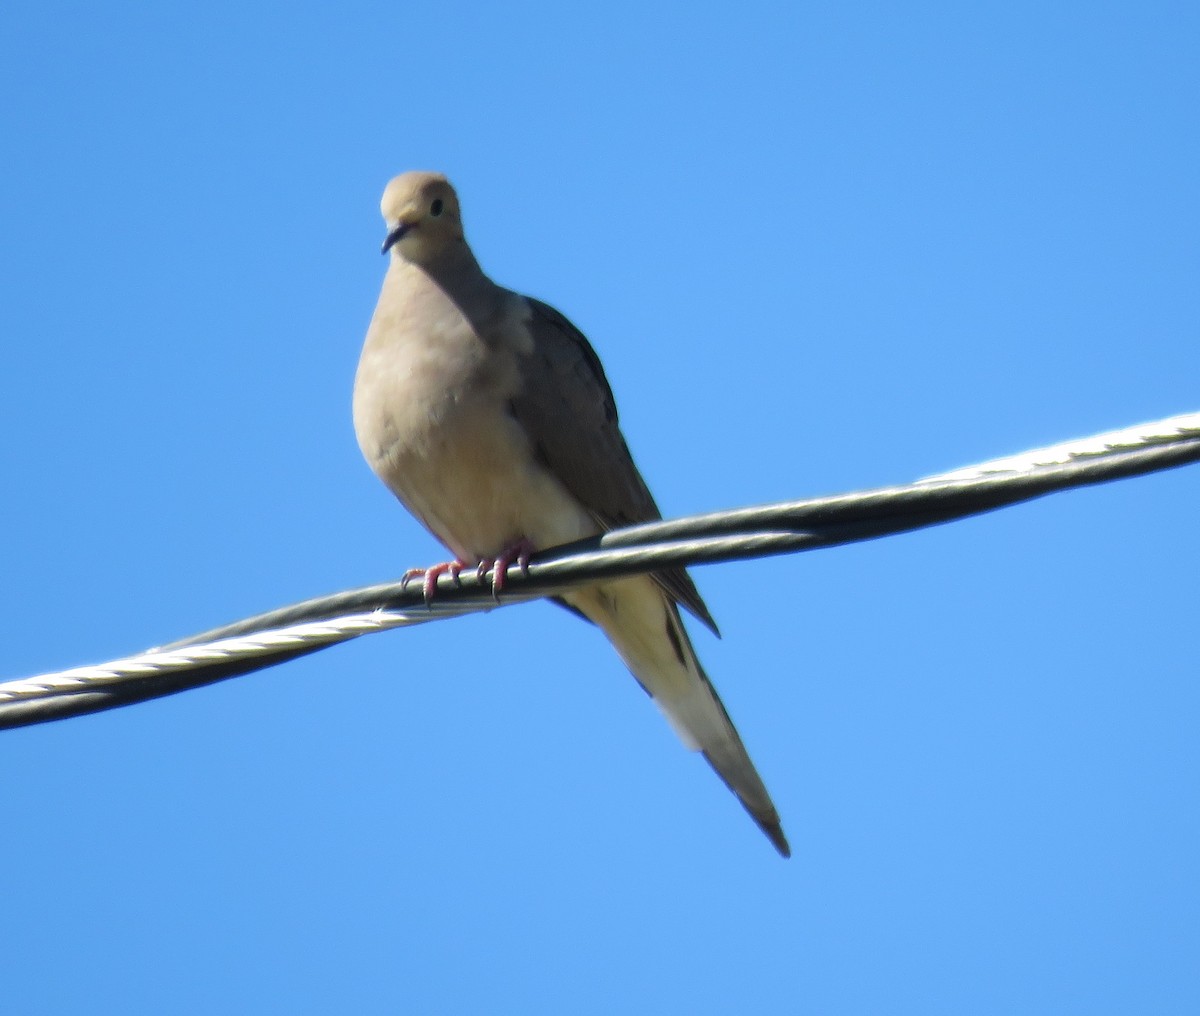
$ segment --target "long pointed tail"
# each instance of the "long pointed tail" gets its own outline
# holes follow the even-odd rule
[[[681,622],[677,608],[670,602],[666,607],[683,651],[681,663],[688,669],[691,680],[681,695],[668,692],[654,696],[674,726],[683,728],[685,742],[693,741],[715,772],[736,796],[747,812],[783,857],[790,857],[791,851],[774,804],[722,702],[701,664]]]
[[[650,579],[637,577],[583,590],[570,596],[573,605],[602,628],[637,680],[654,699],[687,746],[699,751],[783,857],[790,857],[790,849],[774,805],[716,691],[700,663],[673,601]]]

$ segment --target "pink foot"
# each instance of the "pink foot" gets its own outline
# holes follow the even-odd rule
[[[521,538],[506,548],[494,559],[484,559],[479,562],[476,571],[477,577],[482,581],[488,570],[492,570],[492,586],[493,596],[497,598],[504,587],[509,567],[516,563],[523,574],[527,574],[531,554],[536,551],[536,547],[526,538]]]
[[[406,588],[410,581],[421,575],[423,597],[427,605],[432,603],[436,592],[438,576],[448,573],[455,584],[459,584],[459,576],[466,563],[460,560],[436,564],[427,568],[416,568],[408,570],[401,578],[401,588]]]
[[[528,539],[523,537],[507,548],[496,558],[493,567],[493,595],[498,597],[504,586],[509,567],[515,563],[519,566],[522,575],[527,575],[530,557],[536,550],[535,546]]]

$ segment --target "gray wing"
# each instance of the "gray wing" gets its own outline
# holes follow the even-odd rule
[[[584,335],[562,314],[538,300],[526,297],[533,313],[529,325],[535,342],[532,354],[521,358],[522,394],[511,402],[513,415],[527,432],[539,458],[606,530],[661,519],[661,514],[634,463],[619,427],[615,402],[601,364]],[[718,635],[717,627],[686,570],[679,568],[653,574],[660,585],[674,599]]]

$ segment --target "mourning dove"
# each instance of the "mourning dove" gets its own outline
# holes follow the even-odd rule
[[[431,594],[438,574],[474,565],[494,566],[493,581],[500,585],[509,563],[527,561],[529,553],[661,516],[620,432],[613,397],[598,358],[584,336],[553,307],[498,286],[484,274],[465,240],[457,195],[443,175],[411,171],[389,181],[381,202],[390,262],[358,366],[353,399],[354,424],[360,448],[376,475],[458,560],[427,570],[427,589]],[[678,569],[607,581],[561,594],[562,603],[598,626],[689,747],[699,750],[783,856],[791,856],[775,807],[697,656],[679,615],[680,604],[716,632],[712,619],[686,571]]]

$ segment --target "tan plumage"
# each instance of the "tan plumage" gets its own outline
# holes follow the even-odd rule
[[[356,375],[353,417],[360,447],[373,470],[414,515],[464,563],[493,559],[525,540],[540,549],[661,516],[625,445],[610,388],[596,355],[582,334],[553,308],[495,285],[481,270],[464,238],[457,195],[443,176],[413,172],[391,180],[382,199],[391,260]],[[715,631],[715,625],[686,571],[678,570],[598,584],[563,595],[565,603],[602,628],[638,681],[651,694],[688,745],[699,749],[782,854],[790,853],[773,804],[697,657],[676,608],[680,603]]]

